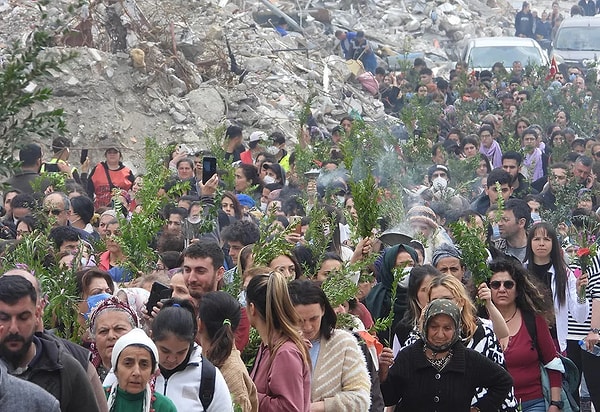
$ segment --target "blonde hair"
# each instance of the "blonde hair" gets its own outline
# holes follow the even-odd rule
[[[476,311],[476,307],[470,299],[464,286],[458,279],[451,275],[444,275],[442,276],[433,278],[429,286],[428,296],[431,302],[431,292],[433,288],[441,286],[450,291],[456,304],[461,308],[462,338],[468,341],[471,340],[478,326]]]
[[[301,336],[298,326],[301,320],[292,303],[288,292],[287,281],[283,274],[277,271],[273,271],[268,274],[260,274],[253,277],[250,281],[246,290],[248,304],[252,303],[265,323],[269,346],[271,350],[271,360],[281,346],[289,339],[296,345],[302,356],[304,363],[310,366],[308,350]]]

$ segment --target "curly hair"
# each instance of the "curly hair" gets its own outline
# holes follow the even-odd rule
[[[506,259],[498,259],[489,263],[490,270],[495,274],[501,272],[507,272],[515,282],[516,288],[516,297],[515,302],[518,309],[540,315],[551,325],[555,323],[553,301],[552,299],[546,299],[543,293],[544,287],[532,276],[528,272],[521,264],[515,261]]]

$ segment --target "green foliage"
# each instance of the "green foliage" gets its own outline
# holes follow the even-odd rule
[[[555,204],[555,210],[551,210],[544,208],[541,209],[541,216],[543,220],[551,223],[554,227],[558,227],[559,224],[568,221],[572,210],[576,208],[578,202],[577,193],[581,187],[581,186],[570,170],[566,170],[567,182],[564,186],[553,182],[552,191],[554,194],[556,199]],[[553,179],[551,172],[548,177],[549,179]]]
[[[2,273],[26,264],[26,270],[33,272],[40,282],[42,292],[49,298],[44,314],[44,325],[52,327],[57,326],[56,333],[60,336],[75,342],[79,341],[80,332],[77,303],[79,299],[77,291],[77,285],[74,267],[60,267],[54,261],[53,251],[55,247],[44,232],[36,231],[27,235],[10,250],[3,259],[1,267]],[[83,252],[81,252],[73,260],[79,262]]]
[[[157,196],[159,189],[163,187],[170,173],[164,165],[163,160],[168,154],[168,148],[161,148],[154,138],[146,138],[145,143],[146,168],[147,172],[141,189],[136,195],[137,202],[142,206],[140,213],[133,213],[130,222],[120,216],[120,228],[121,234],[117,239],[127,257],[126,265],[136,277],[139,272],[147,273],[156,261],[156,255],[150,245],[155,235],[165,223],[159,213],[166,203],[168,198]]]
[[[18,161],[12,156],[16,150],[31,142],[36,135],[43,138],[48,139],[65,132],[66,128],[63,117],[63,109],[57,109],[46,111],[34,111],[35,104],[49,101],[52,94],[51,88],[37,86],[44,81],[44,79],[50,69],[59,70],[59,65],[75,55],[66,53],[57,58],[43,58],[42,53],[44,48],[50,45],[51,39],[48,33],[41,31],[34,31],[30,43],[26,45],[20,44],[15,44],[4,55],[6,61],[0,74],[0,136],[2,136],[2,145],[0,145],[0,176],[10,176],[18,165]]]
[[[488,252],[482,237],[482,233],[483,229],[477,226],[473,221],[469,224],[460,220],[450,225],[455,241],[458,247],[463,251],[462,256],[463,263],[472,273],[474,283],[476,287],[482,283],[487,281],[491,278],[492,274],[487,264]]]
[[[326,280],[322,284],[322,288],[330,303],[334,308],[344,303],[353,298],[355,298],[358,291],[358,287],[352,279],[354,275],[353,265],[348,266],[342,266],[339,270],[335,270],[329,273]]]
[[[255,328],[251,327],[249,333],[249,339],[248,343],[244,348],[241,354],[241,358],[246,366],[249,372],[252,370],[261,342],[260,336]]]
[[[333,236],[333,230],[330,229],[334,227],[335,221],[334,217],[329,215],[326,209],[317,205],[309,209],[308,215],[310,222],[307,230],[305,234],[306,245],[310,250],[317,267],[319,267],[321,263]],[[310,274],[309,277],[315,276],[314,274]],[[306,270],[302,271],[306,274]]]
[[[376,319],[374,324],[370,331],[372,333],[387,330],[389,329],[389,333],[388,342],[384,342],[385,345],[389,347],[391,345],[393,332],[391,329],[394,319],[395,315],[394,310],[394,303],[396,298],[397,292],[397,286],[403,279],[407,274],[404,270],[407,264],[403,264],[398,266],[393,269],[393,278],[392,287],[390,291],[390,311],[386,317],[378,319]]]
[[[357,181],[351,181],[350,186],[354,202],[354,206],[357,212],[358,218],[356,222],[357,226],[356,234],[360,237],[365,238],[373,235],[373,230],[378,228],[378,220],[380,216],[379,195],[379,190],[375,182],[373,174],[368,174],[364,179]]]
[[[263,217],[259,223],[260,237],[253,247],[253,252],[254,266],[269,266],[270,262],[278,256],[291,253],[294,245],[286,240],[286,235],[290,234],[295,228],[291,226],[284,230],[274,230],[276,217],[274,211],[268,211],[268,213]]]

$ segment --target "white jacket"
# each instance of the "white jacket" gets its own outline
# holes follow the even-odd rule
[[[568,313],[578,322],[583,323],[588,318],[589,310],[589,305],[587,301],[582,304],[577,303],[577,295],[576,278],[571,270],[567,267],[567,276],[566,303],[563,307],[559,303],[556,291],[555,267],[552,265],[549,270],[551,274],[551,286],[554,303],[556,324],[557,336],[559,343],[561,352],[565,351],[567,346],[568,324]]]
[[[205,412],[199,399],[199,393],[202,370],[202,361],[201,354],[203,349],[195,343],[187,367],[182,371],[176,372],[166,381],[162,375],[157,376],[155,387],[155,391],[168,397],[175,405],[178,411],[189,412]],[[228,387],[220,371],[216,367],[215,386],[213,399],[207,411],[206,412],[233,412],[233,408],[232,401]]]

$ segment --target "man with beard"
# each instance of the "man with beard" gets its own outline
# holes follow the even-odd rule
[[[213,241],[205,240],[201,240],[193,243],[184,250],[182,254],[183,258],[183,275],[184,281],[193,300],[194,305],[198,307],[202,298],[206,293],[218,290],[219,283],[222,281],[225,270],[223,265],[224,263],[224,254],[219,244]],[[249,323],[245,308],[242,306],[240,323],[235,332],[235,336],[236,346],[238,350],[242,351],[249,339]]]
[[[41,321],[41,313],[40,308],[37,304],[37,294],[31,282],[20,276],[1,276],[0,281],[0,357],[6,364],[10,374],[38,385],[54,396],[59,401],[62,412],[74,412],[87,411],[98,412],[99,408],[90,383],[82,366],[71,356],[60,350],[57,343],[49,340],[41,339],[35,335],[36,327]]]
[[[510,174],[512,183],[511,184],[513,191],[512,196],[516,198],[522,199],[529,194],[535,194],[539,193],[535,189],[531,188],[524,176],[520,172],[520,170],[523,159],[522,155],[520,153],[513,151],[508,151],[502,154],[502,168]]]

